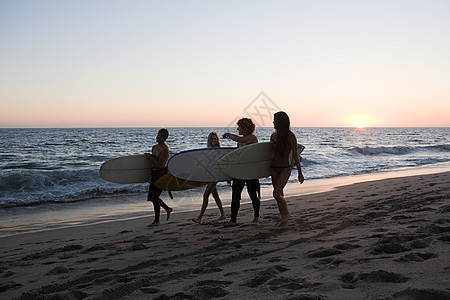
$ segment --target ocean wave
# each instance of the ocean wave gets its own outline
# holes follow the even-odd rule
[[[47,191],[44,193],[34,193],[30,194],[20,193],[16,193],[13,195],[7,193],[0,198],[0,208],[16,207],[21,206],[29,206],[41,204],[58,203],[67,203],[83,201],[114,195],[122,195],[144,193],[148,192],[148,185],[139,185],[141,186],[134,185],[130,186],[106,187],[99,187],[99,186],[77,191],[55,192]]]
[[[54,166],[43,165],[43,164],[36,162],[26,162],[22,163],[11,163],[7,164],[2,168],[5,170],[55,170],[60,169],[60,167]]]
[[[430,158],[419,158],[415,159],[411,159],[405,160],[413,165],[410,166],[416,166],[431,165],[440,163],[444,163],[449,161],[449,159]]]
[[[0,197],[0,208],[18,206],[31,205],[45,203],[56,203],[81,201],[104,196],[121,194],[144,193],[148,191],[148,184],[144,184],[126,185],[110,183],[100,178],[97,170],[87,170],[48,171],[30,170],[11,171],[2,173],[0,177],[0,190],[2,190]]]
[[[422,147],[426,149],[429,150],[434,150],[447,152],[450,151],[450,144],[441,144],[443,145],[427,146]]]
[[[443,145],[421,146],[412,147],[404,146],[395,146],[389,147],[385,146],[377,147],[354,147],[350,149],[351,152],[355,152],[364,155],[371,155],[369,156],[376,155],[384,154],[397,155],[402,155],[411,153],[417,151],[441,151],[446,152],[450,151],[450,145],[444,144]]]
[[[320,165],[322,163],[316,160],[314,160],[310,158],[305,158],[305,156],[302,156],[301,164],[303,167],[316,165]]]
[[[409,147],[400,146],[397,146],[393,147],[355,147],[350,150],[355,151],[360,154],[367,155],[391,154],[398,155],[410,153],[413,150]]]

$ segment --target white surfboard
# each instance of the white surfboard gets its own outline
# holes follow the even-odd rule
[[[149,182],[151,178],[151,174],[152,164],[150,160],[145,155],[141,154],[142,155],[135,155],[116,158],[110,160],[102,164],[100,170],[100,174],[102,178],[111,182],[127,184],[132,183],[140,183]]]
[[[167,165],[169,173],[180,179],[199,182],[214,182],[231,180],[231,177],[222,172],[217,165],[218,160],[222,158],[225,155],[237,149],[233,147],[218,147],[216,148],[207,148],[197,149],[180,152],[170,158]]]
[[[273,144],[270,142],[263,142],[244,146],[222,157],[217,163],[217,165],[222,172],[230,176],[230,177],[244,180],[248,180],[266,177],[270,176],[270,168],[274,153]],[[298,153],[300,154],[304,150],[304,146],[298,144]],[[293,162],[292,151],[291,153],[291,163]]]

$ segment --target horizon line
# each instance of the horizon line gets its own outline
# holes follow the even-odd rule
[[[231,128],[228,126],[91,126],[93,127],[85,126],[56,126],[52,127],[0,127],[0,129],[105,129],[112,128],[110,129],[127,128]],[[357,126],[291,126],[291,128],[353,128],[357,129],[380,128],[450,128],[450,124],[446,126],[366,126],[361,128]],[[256,128],[273,128],[273,126],[257,126]],[[231,126],[232,127],[236,126]]]

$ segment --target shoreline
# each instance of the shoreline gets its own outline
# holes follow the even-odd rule
[[[0,212],[0,238],[15,235],[74,227],[94,225],[109,222],[121,221],[138,218],[153,218],[153,209],[150,203],[146,202],[141,195],[126,196],[122,195],[105,197],[87,202],[61,203],[47,204],[41,207],[36,211],[32,209],[36,206],[7,208]],[[437,164],[433,166],[415,167],[368,174],[337,177],[332,178],[307,180],[301,185],[297,182],[289,183],[285,189],[286,197],[295,197],[331,191],[338,187],[363,182],[406,176],[431,174],[450,171],[450,164]],[[189,194],[191,203],[186,205],[175,203],[173,215],[189,212],[199,212],[201,207],[201,197],[204,187],[200,187],[200,192],[194,197],[199,203],[193,203],[193,196]],[[261,202],[272,201],[272,187],[268,186],[261,189]],[[231,198],[231,188],[228,194],[220,193],[221,198],[228,217]],[[246,205],[251,204],[244,188],[241,204]],[[211,196],[207,211],[217,209]],[[175,200],[189,197],[178,194]],[[171,199],[163,199],[170,203]],[[296,170],[291,171],[296,175]],[[127,201],[121,201],[124,197]],[[161,216],[164,217],[164,211]]]
[[[220,297],[227,299],[284,299],[289,298],[330,299],[450,299],[450,288],[448,274],[450,267],[450,171],[433,174],[391,178],[340,186],[330,191],[287,198],[291,218],[286,228],[276,227],[280,216],[275,202],[262,201],[260,223],[251,223],[253,216],[251,205],[241,205],[237,226],[228,227],[218,222],[195,224],[190,220],[197,212],[193,211],[175,214],[166,222],[155,228],[148,228],[149,220],[140,218],[2,237],[0,247],[2,258],[0,296],[7,298],[29,299],[43,297],[107,299],[113,297],[123,299],[144,299],[162,297],[201,299]]]

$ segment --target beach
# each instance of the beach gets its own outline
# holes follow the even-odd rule
[[[291,218],[287,227],[278,227],[279,215],[275,201],[262,202],[260,223],[252,223],[253,215],[251,205],[242,205],[238,217],[238,225],[229,227],[215,221],[217,210],[211,203],[203,225],[195,224],[190,220],[199,212],[175,213],[158,227],[148,228],[151,218],[147,217],[14,235],[1,238],[0,298],[5,299],[207,299],[215,298],[232,299],[450,299],[450,202],[450,171],[436,174],[410,176],[371,181],[342,186],[326,192],[287,198]]]

